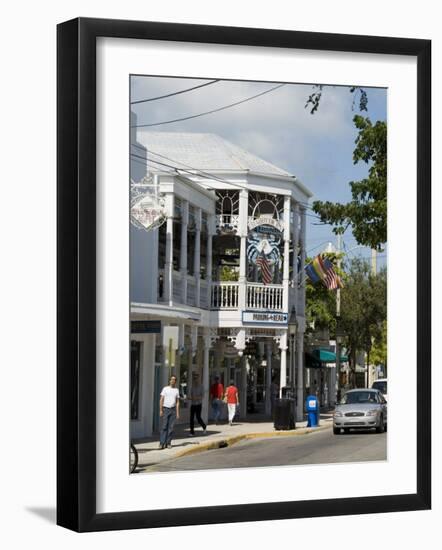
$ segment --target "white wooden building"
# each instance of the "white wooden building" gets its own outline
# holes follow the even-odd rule
[[[241,415],[246,416],[247,406],[269,416],[272,376],[280,387],[295,386],[298,404],[298,417],[302,414],[304,387],[303,341],[305,326],[305,290],[301,283],[305,262],[305,211],[311,193],[295,176],[212,134],[145,132],[139,130],[132,135],[131,178],[137,183],[147,175],[152,178],[164,203],[165,223],[149,232],[131,227],[131,437],[138,438],[149,436],[157,429],[159,392],[172,371],[177,375],[183,397],[182,422],[187,422],[186,412],[189,407],[184,397],[189,392],[193,371],[199,371],[205,390],[202,416],[207,418],[209,385],[217,374],[225,385],[233,378],[240,389]],[[167,325],[179,327],[179,347],[173,369],[166,366],[161,332]]]

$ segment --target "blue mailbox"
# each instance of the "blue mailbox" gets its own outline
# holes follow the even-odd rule
[[[308,395],[306,399],[306,409],[308,418],[307,427],[315,427],[319,425],[319,402],[318,398],[314,395]]]

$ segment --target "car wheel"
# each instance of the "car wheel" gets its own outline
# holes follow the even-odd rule
[[[379,433],[384,433],[385,429],[384,420],[383,421],[383,416],[380,417],[379,426],[376,427],[376,432]]]
[[[333,434],[336,435],[340,435],[341,431],[341,429],[339,428],[333,427]]]

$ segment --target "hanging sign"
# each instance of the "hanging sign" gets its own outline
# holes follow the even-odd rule
[[[243,323],[249,323],[270,324],[268,325],[277,324],[288,324],[288,314],[286,313],[265,312],[259,311],[242,311],[242,319]]]
[[[131,223],[135,226],[146,231],[150,231],[161,226],[166,220],[166,212],[164,198],[158,193],[158,188],[150,177],[145,177],[139,184],[132,182],[131,187],[131,210],[130,215]]]

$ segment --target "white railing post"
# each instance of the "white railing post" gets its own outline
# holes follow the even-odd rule
[[[240,238],[240,259],[239,282],[239,302],[238,307],[241,311],[246,309],[246,264],[247,260],[246,255],[247,242],[248,220],[248,190],[242,189],[239,194],[239,229],[238,227]]]
[[[187,242],[188,220],[188,215],[189,205],[188,201],[182,201],[181,232],[181,238],[180,261],[181,283],[181,302],[186,305],[187,302]]]
[[[173,227],[174,205],[174,196],[171,194],[166,194],[166,210],[167,214],[166,227],[166,250],[165,257],[164,280],[165,299],[171,306],[173,299]]]
[[[289,255],[290,233],[290,206],[291,200],[290,196],[284,196],[284,228],[283,232],[284,246],[283,269],[283,310],[288,313],[289,301]]]

